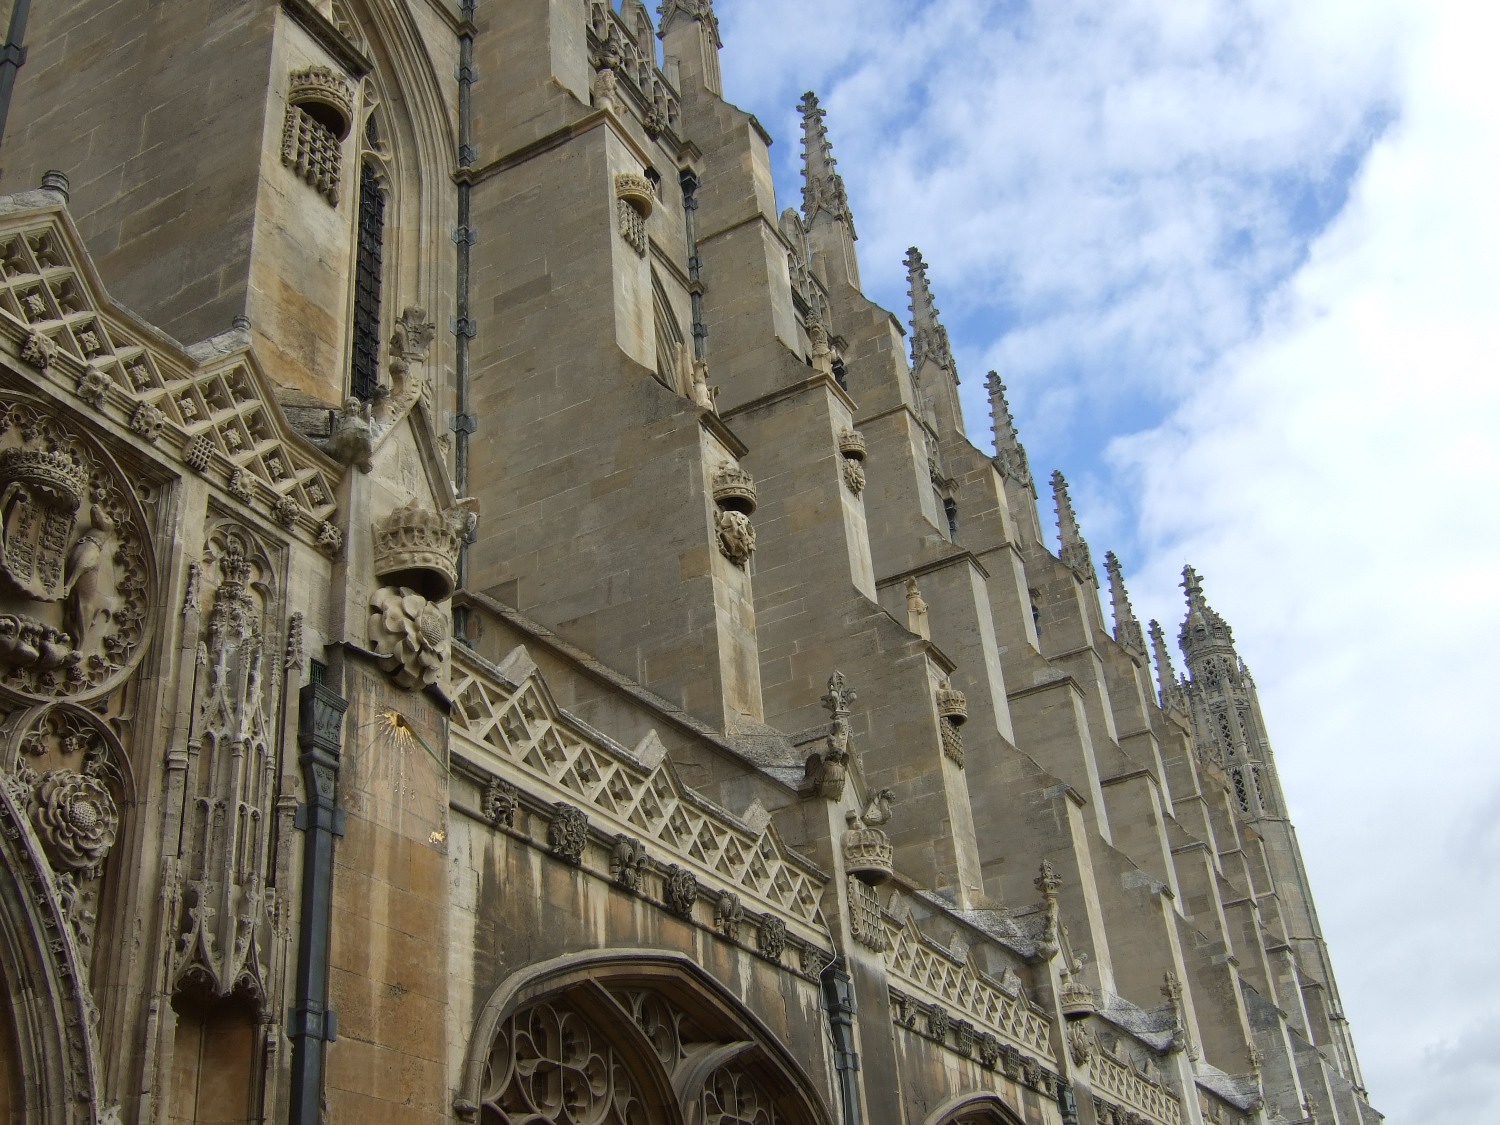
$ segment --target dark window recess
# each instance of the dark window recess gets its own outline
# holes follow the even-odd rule
[[[373,400],[379,380],[380,318],[382,262],[385,209],[385,194],[371,166],[367,163],[362,166],[359,193],[358,248],[355,273],[355,294],[351,374],[351,394],[365,401]]]
[[[951,498],[944,498],[943,504],[951,540],[956,541],[958,534],[958,504]]]

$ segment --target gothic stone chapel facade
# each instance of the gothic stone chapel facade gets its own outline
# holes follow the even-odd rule
[[[1380,1121],[1368,1103],[1250,675],[1191,569],[1178,676],[1162,628],[1135,619],[1113,554],[1097,569],[1058,474],[1050,478],[1058,540],[1039,517],[1036,481],[993,373],[993,456],[967,439],[952,356],[919,253],[910,252],[910,327],[862,295],[850,206],[815,96],[804,99],[802,206],[778,210],[763,127],[723,97],[711,0],[399,0],[52,0],[34,7],[0,161],[0,981],[0,1119],[44,1123],[567,1123],[571,1125],[1174,1125]]]

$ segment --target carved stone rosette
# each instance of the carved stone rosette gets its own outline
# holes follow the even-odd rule
[[[396,588],[382,587],[371,596],[369,630],[371,646],[384,660],[384,667],[403,688],[423,687],[437,683],[442,677],[449,653],[452,632],[449,614],[445,609],[407,587]]]
[[[127,478],[95,444],[64,426],[52,412],[17,395],[0,399],[0,692],[27,701],[94,697],[113,689],[133,668],[143,652],[153,570],[149,525]]]
[[[122,827],[121,805],[128,802],[122,767],[123,755],[114,736],[93,713],[66,703],[19,711],[5,728],[4,781],[19,806],[24,809],[53,873],[62,908],[71,923],[79,947],[86,956],[92,945],[105,866]]]

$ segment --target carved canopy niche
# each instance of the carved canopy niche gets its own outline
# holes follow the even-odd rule
[[[453,1108],[462,1120],[493,1125],[752,1125],[831,1125],[831,1116],[790,1054],[735,998],[684,956],[654,951],[613,951],[607,954],[563,957],[522,971],[501,986],[482,1010],[471,1045],[464,1084]]]

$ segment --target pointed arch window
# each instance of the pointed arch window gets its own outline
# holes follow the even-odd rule
[[[368,402],[374,398],[379,381],[380,319],[386,207],[385,189],[371,162],[367,160],[361,164],[358,210],[351,376],[351,394]]]

